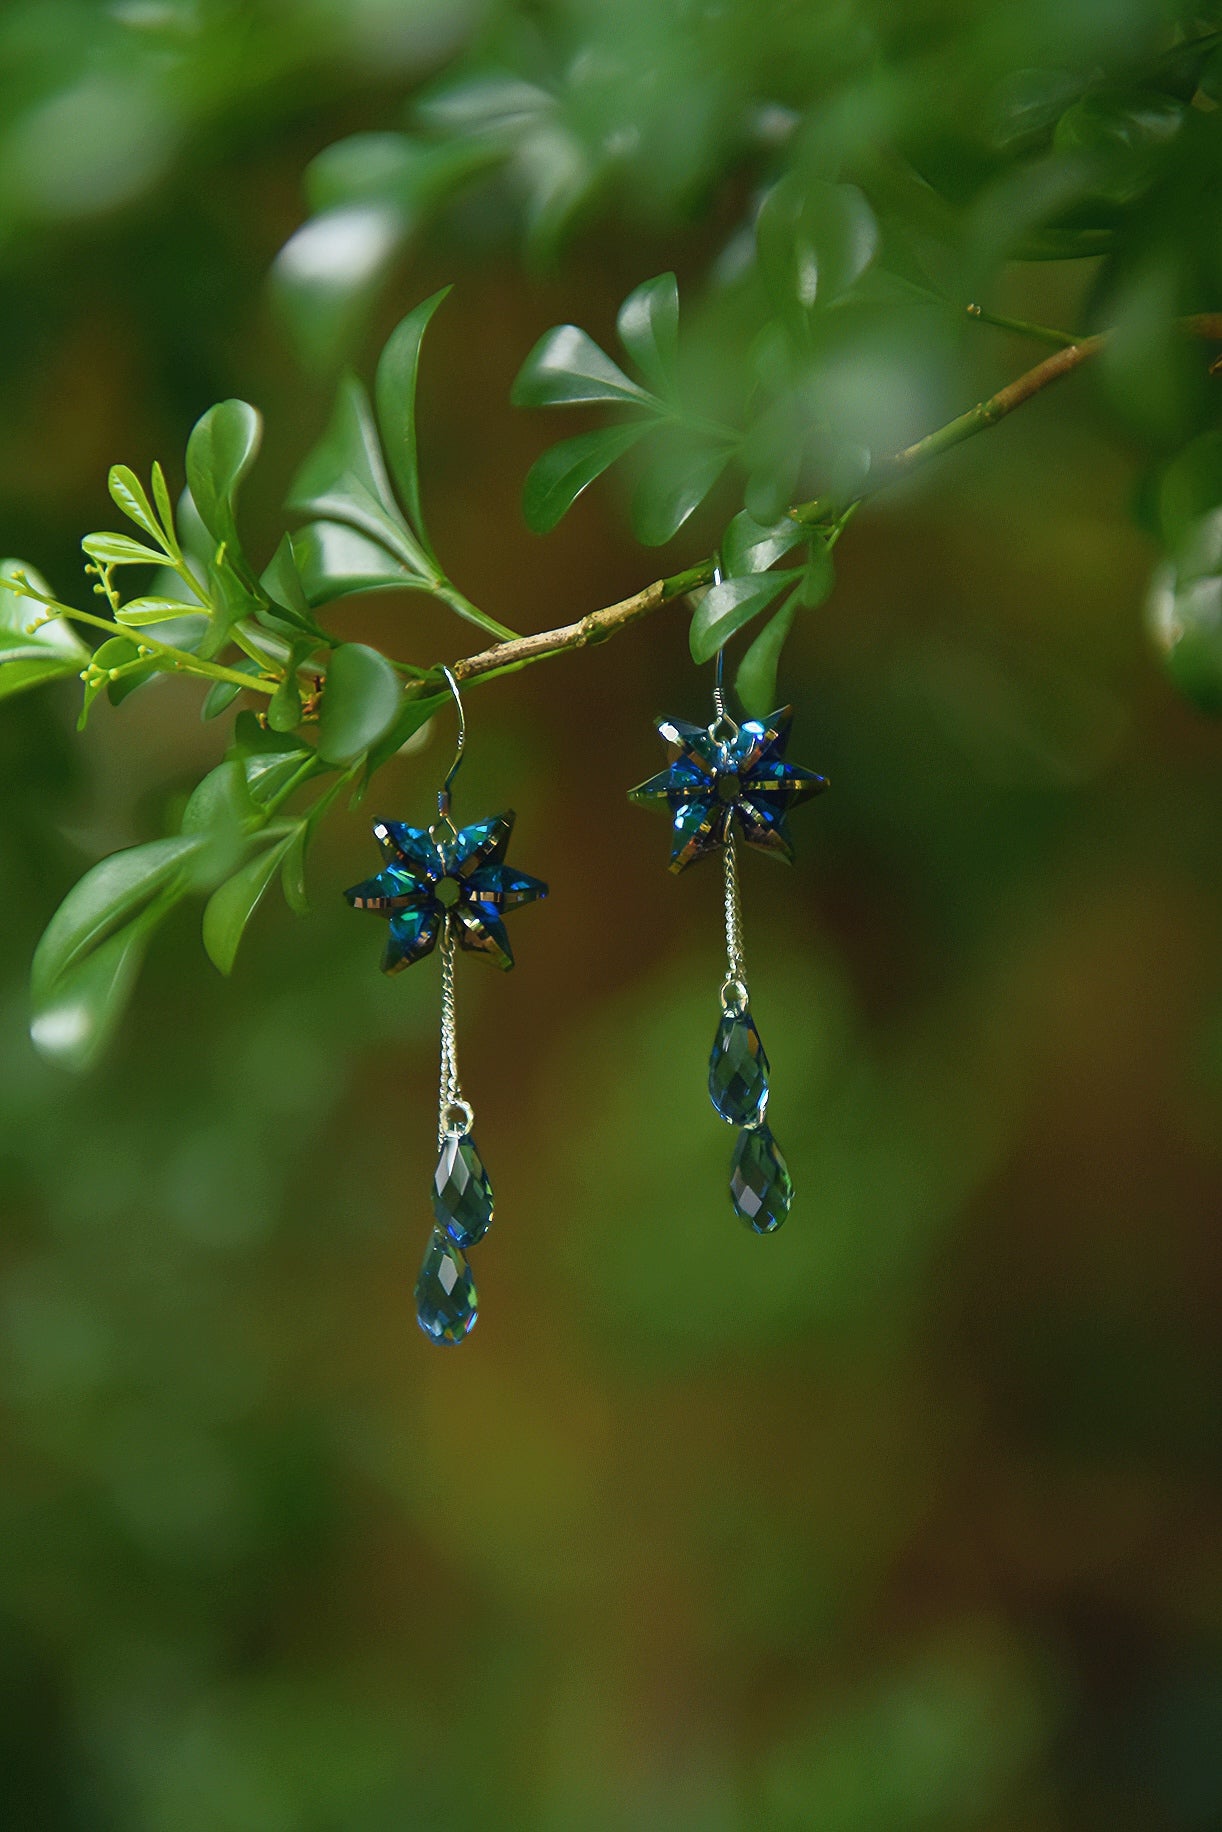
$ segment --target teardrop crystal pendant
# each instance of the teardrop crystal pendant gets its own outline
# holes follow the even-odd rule
[[[468,1249],[482,1239],[492,1222],[494,1210],[493,1193],[486,1171],[470,1136],[450,1133],[444,1137],[433,1185],[433,1208],[438,1223],[458,1247]]]
[[[441,1227],[433,1229],[415,1288],[418,1323],[426,1335],[435,1342],[458,1343],[469,1333],[477,1318],[477,1295],[472,1275],[464,1254],[448,1237]]]
[[[753,1126],[762,1120],[769,1095],[769,1065],[757,1028],[746,1005],[738,1010],[726,1009],[719,1024],[709,1061],[709,1092],[712,1103],[719,1116],[730,1125]]]
[[[761,1124],[740,1132],[731,1163],[730,1194],[736,1213],[755,1233],[766,1234],[775,1231],[787,1217],[793,1198],[793,1186],[786,1163],[767,1125]]]

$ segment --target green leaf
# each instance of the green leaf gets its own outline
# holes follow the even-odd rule
[[[229,756],[202,779],[189,798],[181,818],[181,833],[198,838],[201,846],[192,861],[192,879],[197,886],[211,888],[232,871],[245,852],[250,835],[263,817],[253,798],[242,764]]]
[[[221,974],[231,973],[243,934],[268,886],[285,859],[294,836],[290,837],[264,849],[218,887],[205,906],[202,923],[203,944],[208,955]]]
[[[272,273],[273,293],[305,362],[317,372],[329,370],[353,344],[373,302],[411,236],[411,217],[397,201],[381,198],[360,198],[316,213],[294,233],[277,256]]]
[[[138,914],[158,893],[173,885],[186,884],[186,868],[203,843],[199,834],[186,835],[155,841],[111,855],[91,868],[68,893],[52,917],[35,950],[32,967],[32,984],[36,1002],[43,1002],[59,980],[124,924]]]
[[[225,681],[218,681],[213,684],[205,698],[201,710],[201,720],[208,721],[220,715],[231,706],[242,690],[237,684]],[[234,670],[257,678],[263,671],[262,664],[249,657],[240,657],[230,665]]]
[[[380,652],[363,644],[342,644],[332,654],[320,708],[318,750],[325,762],[348,764],[370,749],[391,729],[401,710],[403,695],[399,676]]]
[[[364,780],[366,784],[375,771],[392,757],[442,708],[452,703],[449,691],[439,694],[405,698],[400,712],[394,723],[381,740],[371,748],[368,755]]]
[[[1157,505],[1159,526],[1164,542],[1172,549],[1178,548],[1201,517],[1222,504],[1222,431],[1209,431],[1191,441],[1166,465],[1158,482]]]
[[[640,284],[622,303],[617,318],[617,330],[622,343],[652,387],[665,394],[674,384],[678,342],[678,321],[679,305],[677,281],[672,271]]]
[[[776,706],[776,679],[780,655],[791,631],[798,607],[797,594],[792,594],[771,617],[743,655],[736,676],[736,690],[739,698],[749,715],[763,718]]]
[[[112,499],[123,512],[153,538],[160,549],[166,547],[163,531],[150,505],[144,489],[133,471],[128,466],[114,465],[109,472],[108,485]]]
[[[313,829],[313,823],[307,818],[299,823],[284,851],[281,872],[282,891],[290,910],[297,916],[308,916],[310,908],[305,884],[305,868],[307,848]]]
[[[151,468],[151,476],[155,505],[170,544],[167,551],[172,551],[175,538],[175,525],[173,507],[162,467],[159,462],[154,461]]]
[[[878,249],[878,228],[866,198],[855,186],[805,179],[792,172],[772,188],[761,207],[755,226],[760,265],[766,285],[778,303],[805,313],[843,294],[871,264]]]
[[[725,579],[709,589],[693,614],[689,640],[692,657],[698,664],[710,660],[731,636],[775,600],[780,593],[802,576],[799,568],[760,575]]]
[[[420,493],[415,412],[418,371],[423,336],[435,312],[451,289],[445,286],[406,316],[389,337],[378,363],[375,386],[377,414],[385,451],[412,527],[437,565],[426,535]]]
[[[346,375],[339,384],[333,416],[323,436],[297,474],[286,504],[293,512],[352,525],[381,544],[421,578],[435,579],[437,570],[406,523],[393,495],[366,391],[356,376]]]
[[[279,621],[318,637],[322,635],[313,617],[295,557],[292,538],[286,533],[259,581],[279,613]]]
[[[405,570],[381,545],[343,523],[324,520],[311,522],[291,536],[294,561],[308,604],[315,607],[349,595],[371,590],[398,589],[420,583],[418,572]]]
[[[515,405],[531,407],[598,402],[647,407],[655,411],[664,411],[663,404],[629,378],[579,327],[567,323],[546,332],[526,359],[514,383],[511,398]]]
[[[77,675],[90,660],[90,650],[61,618],[41,623],[47,608],[35,598],[0,587],[0,699],[54,680]],[[20,574],[32,589],[52,598],[50,588],[36,569],[14,559],[0,560],[0,577],[16,580]]]
[[[835,573],[832,551],[824,538],[816,533],[811,536],[809,557],[796,592],[797,601],[805,608],[817,608],[829,597],[834,587]]]
[[[734,517],[725,531],[720,552],[723,568],[728,575],[737,576],[765,572],[787,553],[807,538],[807,531],[790,517],[785,515],[771,525],[758,522],[744,510]]]
[[[66,1068],[82,1073],[92,1066],[107,1045],[129,1001],[151,933],[178,900],[181,893],[169,889],[138,916],[49,983],[35,990],[30,1027],[31,1039],[40,1054]]]
[[[528,473],[523,490],[523,513],[528,526],[537,534],[545,534],[551,531],[587,486],[619,459],[646,433],[653,430],[648,421],[585,432],[555,445],[541,455]]]
[[[270,700],[267,712],[268,727],[278,733],[292,732],[301,722],[302,703],[295,668],[291,664]]]
[[[1154,570],[1146,614],[1153,639],[1162,652],[1166,671],[1177,690],[1198,710],[1212,717],[1222,716],[1222,508],[1215,508],[1187,531],[1173,556]]]
[[[162,624],[183,617],[183,601],[149,596],[130,600],[114,613],[116,621],[133,628]]]
[[[236,501],[240,486],[257,458],[262,436],[262,420],[256,409],[244,401],[230,398],[211,407],[195,425],[189,437],[186,455],[187,483],[198,514],[211,537],[240,565],[244,561],[236,523]]]
[[[150,564],[160,566],[164,564],[165,556],[163,552],[148,547],[126,536],[104,532],[98,532],[85,537],[80,544],[89,557],[100,564],[111,565]]]
[[[1187,111],[1184,104],[1173,97],[1145,91],[1127,95],[1104,91],[1084,96],[1061,116],[1054,135],[1054,146],[1058,152],[1078,154],[1088,160],[1093,194],[1104,206],[1109,219],[1147,192],[1158,176],[1170,144],[1180,135]]]
[[[646,546],[661,546],[671,539],[711,492],[729,461],[729,450],[693,441],[689,435],[675,434],[658,449],[641,475],[634,493],[631,520],[636,539]]]

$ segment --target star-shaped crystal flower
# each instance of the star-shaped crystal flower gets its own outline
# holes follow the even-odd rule
[[[784,707],[763,720],[748,720],[736,728],[730,720],[705,728],[681,720],[661,719],[656,728],[671,748],[670,767],[629,792],[632,800],[669,809],[672,819],[671,871],[676,873],[725,844],[732,820],[746,843],[792,862],[793,849],[786,818],[790,809],[828,788],[826,778],[785,760],[793,708]]]
[[[394,821],[377,821],[372,829],[387,862],[377,876],[344,892],[352,908],[372,910],[389,918],[390,931],[381,970],[394,974],[426,956],[435,947],[448,911],[453,913],[459,946],[485,955],[506,971],[513,966],[513,955],[501,916],[517,907],[548,895],[547,884],[507,866],[503,860],[516,815],[512,810],[444,836],[435,829],[419,829]]]

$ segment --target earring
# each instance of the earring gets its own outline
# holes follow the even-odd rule
[[[709,1093],[714,1109],[726,1123],[740,1128],[731,1163],[730,1192],[735,1212],[758,1234],[772,1233],[782,1224],[792,1203],[793,1187],[788,1168],[766,1121],[770,1067],[750,1009],[744,961],[736,847],[739,835],[745,844],[792,862],[793,850],[786,818],[789,810],[829,787],[826,778],[785,760],[793,709],[786,706],[765,719],[736,723],[726,711],[722,682],[724,651],[719,651],[713,697],[715,718],[706,729],[674,718],[657,721],[657,729],[670,748],[669,767],[629,792],[632,800],[668,810],[673,822],[669,869],[676,874],[720,848],[723,856],[727,968],[720,995],[722,1010],[709,1062]]]
[[[442,970],[440,1074],[438,1121],[439,1158],[433,1183],[432,1204],[436,1220],[415,1289],[418,1325],[434,1342],[461,1342],[476,1322],[478,1298],[465,1252],[486,1235],[495,1211],[492,1188],[472,1135],[475,1113],[460,1089],[456,1038],[455,961],[457,948],[481,954],[507,972],[515,962],[502,919],[509,911],[548,895],[548,885],[506,865],[505,854],[516,816],[511,810],[459,830],[450,818],[451,795],[466,743],[465,717],[457,682],[449,668],[443,670],[458,712],[458,734],[454,759],[438,794],[438,820],[426,830],[393,821],[376,821],[372,829],[385,861],[377,876],[344,892],[352,908],[375,911],[389,919],[389,934],[381,965],[386,974],[398,973],[440,947]]]

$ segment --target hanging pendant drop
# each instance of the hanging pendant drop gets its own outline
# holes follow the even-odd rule
[[[756,1233],[767,1234],[779,1228],[789,1212],[794,1192],[787,1165],[767,1125],[761,1124],[740,1132],[731,1163],[730,1192],[733,1205],[740,1218]]]
[[[752,1127],[762,1121],[769,1095],[769,1064],[757,1029],[746,1005],[739,1010],[727,1009],[719,1024],[709,1061],[709,1093],[714,1109],[727,1124]]]
[[[448,1237],[441,1227],[434,1229],[427,1248],[415,1289],[418,1322],[423,1332],[435,1342],[458,1343],[469,1333],[477,1318],[477,1294],[469,1265],[463,1253]]]
[[[487,1173],[470,1136],[451,1133],[444,1136],[434,1179],[432,1201],[437,1222],[457,1247],[467,1249],[479,1242],[487,1232],[493,1218],[494,1197]]]

